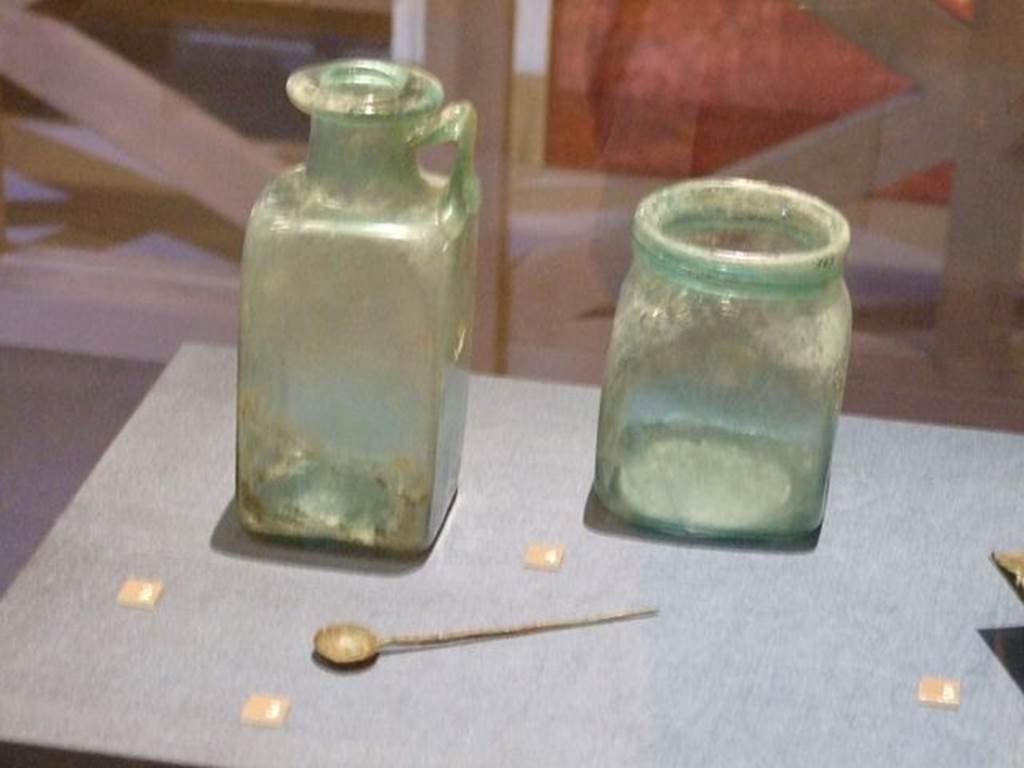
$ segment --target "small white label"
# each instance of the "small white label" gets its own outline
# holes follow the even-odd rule
[[[241,720],[243,724],[256,726],[277,728],[283,726],[290,707],[290,703],[287,697],[255,694],[248,697],[241,713]]]
[[[919,683],[918,698],[919,702],[928,706],[955,709],[959,707],[961,695],[960,679],[932,677],[922,677]]]
[[[123,584],[117,596],[117,601],[121,606],[153,610],[163,590],[163,582],[155,580],[127,579]]]
[[[564,546],[547,544],[531,544],[527,549],[523,561],[524,567],[537,570],[554,571],[560,570],[564,557]]]

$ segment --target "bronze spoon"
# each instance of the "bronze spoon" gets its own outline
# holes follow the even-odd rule
[[[645,608],[573,619],[539,622],[521,625],[492,628],[480,628],[425,634],[402,635],[380,638],[370,629],[356,624],[330,624],[318,630],[314,639],[315,652],[319,657],[339,667],[353,666],[368,663],[377,657],[384,647],[433,645],[477,639],[518,636],[547,631],[573,628],[657,615],[657,609]]]

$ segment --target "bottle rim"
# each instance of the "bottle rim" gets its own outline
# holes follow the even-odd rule
[[[437,110],[443,101],[444,95],[442,84],[430,73],[418,67],[371,59],[340,59],[299,69],[290,75],[286,84],[286,92],[291,102],[300,110],[309,114],[324,114],[338,118],[372,118],[377,117],[404,118],[422,115]]]
[[[850,240],[850,225],[838,210],[813,195],[790,187],[742,178],[709,178],[684,182],[661,189],[642,200],[635,213],[633,225],[633,242],[655,267],[672,272],[692,273],[726,282],[787,286],[823,284],[840,276]],[[755,245],[749,248],[735,247],[729,240],[728,224],[731,220],[751,233],[774,230],[787,238],[792,247],[768,249]],[[682,236],[672,231],[682,222],[702,223],[710,237],[717,229],[712,222],[722,222],[723,245]]]

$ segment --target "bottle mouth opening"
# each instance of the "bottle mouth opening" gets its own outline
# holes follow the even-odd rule
[[[438,80],[422,69],[388,62],[364,59],[347,59],[334,61],[301,69],[293,73],[287,81],[286,90],[290,100],[298,109],[309,114],[318,113],[341,117],[412,116],[435,111],[443,101],[443,88]]]
[[[640,248],[660,264],[742,282],[772,284],[824,283],[840,274],[850,237],[849,226],[842,214],[816,197],[795,189],[746,179],[714,178],[685,182],[663,189],[644,199],[638,207],[634,218],[633,235]]]

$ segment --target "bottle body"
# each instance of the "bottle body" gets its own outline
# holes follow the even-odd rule
[[[448,207],[449,184],[405,164],[389,187],[373,170],[372,152],[367,158],[369,187],[334,189],[320,184],[309,166],[299,166],[272,182],[254,209],[248,226],[243,257],[238,383],[237,503],[243,525],[257,532],[303,538],[329,539],[387,551],[414,552],[429,549],[455,496],[465,418],[472,314],[475,211]],[[344,150],[346,131],[330,136]]]
[[[609,352],[600,413],[595,492],[609,510],[633,523],[672,533],[729,539],[781,539],[801,536],[817,528],[822,521],[833,441],[842,395],[850,343],[851,303],[840,273],[809,283],[763,284],[701,269],[653,254],[640,239],[634,241],[634,260],[622,288]]]

